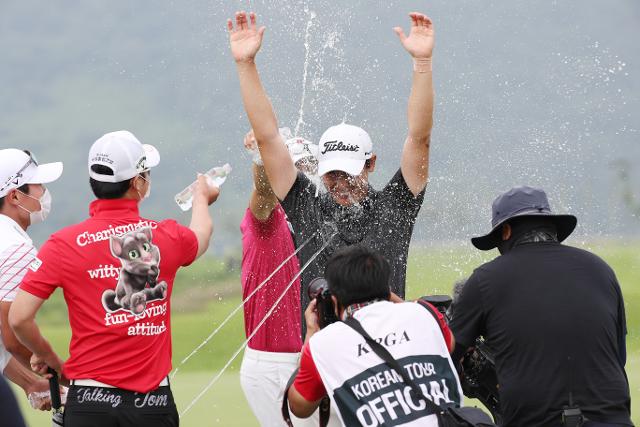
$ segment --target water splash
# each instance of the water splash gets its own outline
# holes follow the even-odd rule
[[[313,26],[313,22],[316,16],[315,12],[311,11],[307,8],[305,8],[305,12],[309,18],[308,19],[305,32],[304,44],[305,50],[305,57],[303,71],[302,91],[299,110],[298,117],[294,132],[294,136],[300,136],[301,128],[305,122],[304,121],[304,108],[306,97],[308,73],[310,58],[310,39],[311,29]]]
[[[213,332],[188,355],[184,358],[171,375],[171,379],[173,379],[180,369],[186,362],[200,351],[230,320],[264,285],[294,257],[309,243],[320,233],[320,229],[304,242],[278,266],[234,309],[216,328]],[[222,300],[221,296],[218,300]]]
[[[301,269],[293,277],[283,292],[265,315],[264,317],[249,336],[236,351],[223,367],[196,397],[191,402],[180,415],[180,419],[202,398],[219,379],[238,356],[244,349],[270,316],[272,315],[276,308],[292,286],[301,275],[326,248],[335,236],[337,234],[332,234],[323,244],[309,259]]]

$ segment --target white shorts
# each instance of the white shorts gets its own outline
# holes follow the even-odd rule
[[[250,407],[262,427],[287,427],[283,419],[281,409],[284,391],[291,376],[298,366],[300,353],[278,353],[258,351],[246,347],[240,371],[240,379],[242,388]],[[319,425],[318,411],[306,419],[300,419],[291,414],[291,418],[294,426],[315,427]],[[337,416],[332,414],[329,426],[341,425]]]

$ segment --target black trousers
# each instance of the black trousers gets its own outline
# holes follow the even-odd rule
[[[72,385],[69,390],[64,413],[64,427],[176,427],[180,424],[178,414],[170,387],[161,387],[148,393],[140,393],[114,388],[95,387]]]
[[[8,427],[26,427],[15,397],[12,391],[2,375],[0,375],[0,425]]]

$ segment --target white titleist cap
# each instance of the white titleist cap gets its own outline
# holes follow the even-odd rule
[[[294,164],[303,159],[307,158],[311,158],[317,160],[318,150],[318,145],[315,144],[303,138],[290,138],[285,143],[292,159]]]
[[[318,175],[322,176],[328,172],[337,170],[345,172],[351,175],[358,175],[362,172],[366,160],[371,158],[372,154],[372,142],[367,132],[359,127],[343,123],[331,127],[324,132],[320,139],[319,145],[318,162]]]
[[[156,148],[150,145],[143,144],[129,131],[123,130],[105,134],[94,143],[91,148],[89,153],[88,162],[89,173],[90,177],[97,181],[111,183],[121,182],[129,179],[158,165],[160,161],[160,155]],[[92,165],[100,165],[108,167],[113,174],[98,173],[92,170]]]
[[[9,191],[20,187],[26,184],[44,184],[52,182],[56,180],[61,176],[63,169],[63,164],[59,162],[44,164],[39,165],[34,157],[24,151],[17,149],[12,148],[0,150],[0,197],[6,196]]]

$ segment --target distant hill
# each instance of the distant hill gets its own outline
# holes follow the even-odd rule
[[[437,117],[432,143],[431,181],[415,235],[415,241],[464,238],[488,229],[490,201],[500,192],[516,184],[540,185],[548,190],[555,210],[576,212],[581,224],[578,233],[591,235],[638,234],[640,222],[625,205],[616,160],[629,160],[628,182],[637,195],[640,188],[640,141],[640,46],[637,42],[640,5],[636,0],[539,2],[453,1],[428,2],[438,32],[434,68],[437,96]],[[187,2],[68,0],[45,2],[30,0],[4,0],[0,5],[1,96],[0,111],[0,145],[34,149],[41,161],[64,160],[65,176],[51,187],[55,203],[50,222],[34,230],[37,242],[61,226],[84,219],[90,199],[86,169],[87,149],[96,138],[109,130],[130,129],[144,142],[158,145],[163,163],[153,174],[152,195],[142,213],[156,218],[175,216],[187,220],[172,202],[172,196],[190,182],[197,172],[229,161],[235,169],[213,211],[217,222],[216,250],[220,252],[240,247],[238,225],[251,188],[248,157],[243,152],[241,139],[248,126],[240,100],[234,65],[228,51],[225,22],[239,2],[194,0]],[[337,2],[328,0],[263,0],[252,2],[268,30],[258,64],[282,124],[294,128],[299,119],[305,52],[305,31],[309,27],[306,98],[301,132],[317,140],[325,127],[343,120],[363,126],[371,133],[380,161],[372,183],[381,187],[399,165],[399,155],[406,131],[406,107],[412,65],[390,29],[398,23],[408,27],[407,12],[425,8],[425,2],[414,0]]]

